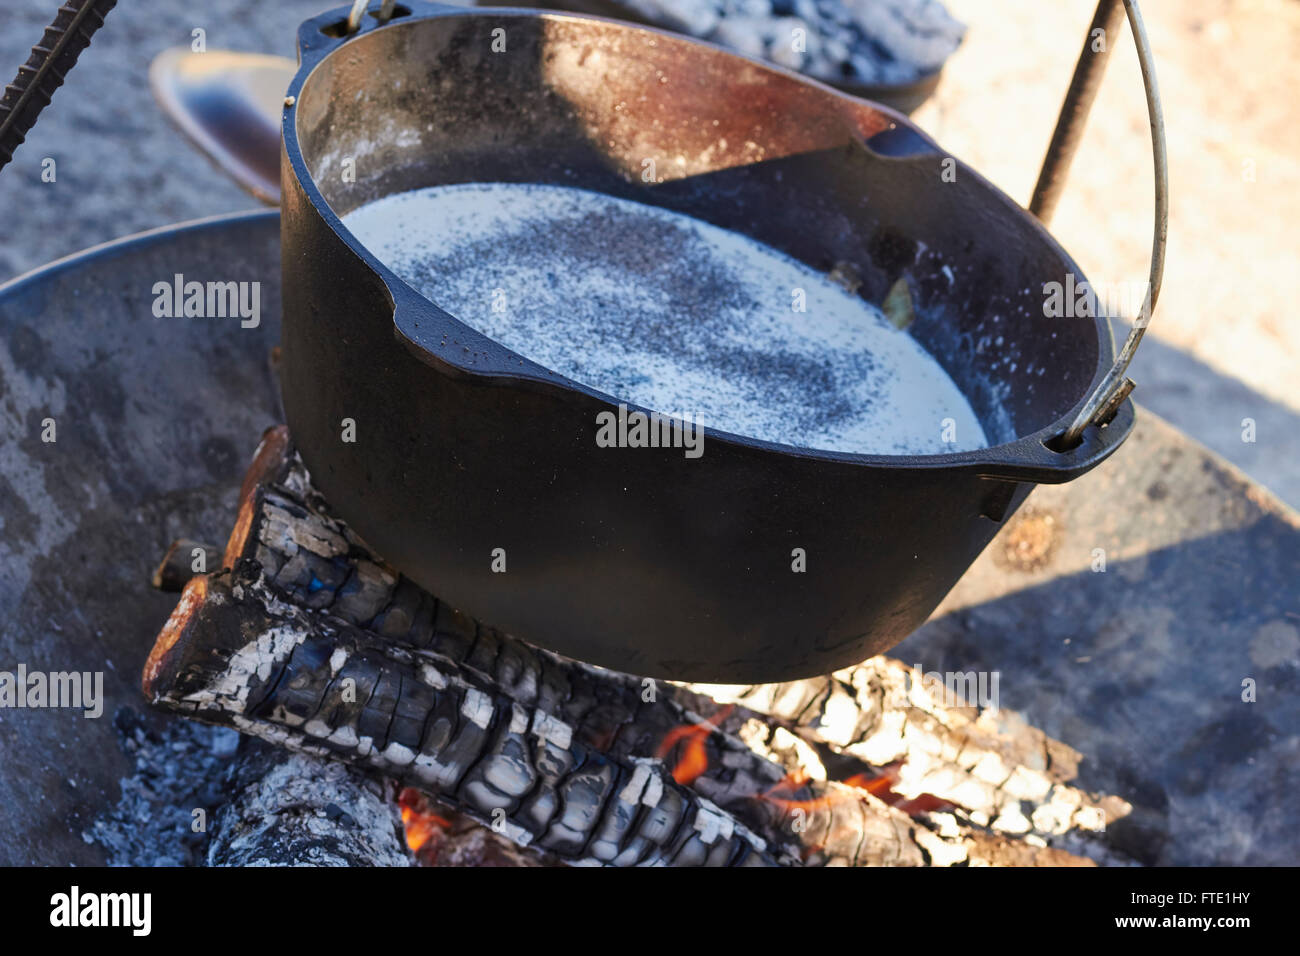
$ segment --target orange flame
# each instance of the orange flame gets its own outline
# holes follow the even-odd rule
[[[922,793],[911,799],[906,798],[892,790],[899,777],[900,764],[892,764],[883,768],[878,775],[872,776],[864,772],[847,777],[840,782],[857,790],[867,793],[912,816],[925,812],[954,810],[954,804],[928,793]],[[824,796],[810,799],[793,799],[793,794],[811,779],[803,770],[795,770],[761,795],[760,799],[770,803],[787,813],[799,810],[809,813],[830,809],[836,803],[855,799],[843,791],[831,792]]]
[[[401,791],[398,800],[407,844],[412,853],[417,853],[434,837],[451,826],[451,822],[427,809],[427,803],[419,793],[411,788],[406,788]]]
[[[834,798],[833,794],[811,799],[792,799],[793,794],[805,785],[811,778],[803,769],[796,769],[759,796],[759,798],[776,806],[784,812],[789,813],[799,810],[810,813],[831,807]]]
[[[856,774],[844,780],[845,784],[870,793],[884,802],[901,810],[911,816],[927,812],[945,812],[956,808],[955,804],[929,793],[921,793],[913,798],[906,798],[894,791],[892,786],[898,781],[901,764],[896,763],[884,767],[880,776],[870,777],[864,773]]]
[[[879,776],[870,776],[864,772],[853,775],[844,779],[843,783],[856,789],[862,790],[887,802],[891,802],[889,797],[894,796],[891,787],[896,779],[896,773],[890,768],[886,768]]]
[[[662,740],[656,755],[660,760],[666,760],[676,746],[681,743],[681,755],[672,770],[673,780],[682,785],[690,785],[708,769],[707,739],[727,717],[733,709],[733,705],[727,705],[716,712],[709,721],[681,725],[670,730]]]

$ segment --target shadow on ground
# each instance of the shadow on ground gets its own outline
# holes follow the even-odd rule
[[[1123,452],[1166,460],[1169,476],[1151,483],[1123,480],[1123,464],[1108,477],[1116,510],[1146,511],[1153,536],[1188,538],[1110,561],[1100,573],[1086,563],[1095,546],[1119,554],[1141,546],[1122,525],[1116,535],[1087,513],[1100,504],[1057,489],[1041,489],[990,547],[933,619],[890,654],[927,671],[1000,671],[1001,705],[1085,755],[1077,785],[1089,791],[1115,794],[1134,804],[1133,814],[1109,827],[1105,841],[1135,861],[1166,865],[1293,865],[1297,858],[1293,808],[1300,788],[1300,697],[1293,692],[1300,673],[1300,533],[1295,516],[1241,486],[1205,509],[1206,524],[1232,524],[1211,533],[1197,528],[1198,510],[1207,496],[1184,488],[1186,505],[1178,505],[1174,490],[1179,483],[1214,481],[1214,460],[1161,445],[1148,420]],[[1017,567],[1026,528],[1049,524],[1060,539],[1046,564],[1086,566],[1072,573]],[[1003,592],[981,601],[985,591]]]

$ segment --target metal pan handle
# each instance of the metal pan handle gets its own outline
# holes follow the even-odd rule
[[[1155,184],[1155,222],[1148,288],[1139,314],[1112,368],[1083,403],[1069,427],[1050,444],[1063,450],[1077,446],[1086,427],[1091,424],[1102,426],[1110,422],[1136,384],[1125,375],[1149,324],[1160,291],[1166,252],[1168,220],[1168,170],[1164,122],[1151,49],[1137,0],[1100,0],[1045,156],[1029,208],[1045,225],[1054,211],[1096,93],[1112,46],[1110,40],[1120,29],[1122,12],[1126,12],[1134,37],[1145,89],[1151,134]],[[1102,50],[1093,49],[1098,30],[1105,40]]]

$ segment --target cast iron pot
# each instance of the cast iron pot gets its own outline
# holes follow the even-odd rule
[[[338,513],[395,567],[454,606],[526,640],[585,661],[653,677],[739,683],[775,681],[823,673],[889,649],[920,625],[1035,485],[1072,480],[1107,458],[1130,431],[1135,412],[1125,399],[1107,427],[1087,427],[1075,448],[1051,449],[1115,359],[1107,321],[1093,318],[1044,319],[1043,287],[1082,272],[1034,218],[894,112],[782,70],[668,33],[607,20],[535,11],[474,11],[412,2],[383,25],[370,13],[350,35],[340,9],[300,27],[300,66],[286,97],[282,163],[283,324],[282,387],[287,420],[316,483]],[[909,332],[939,360],[967,395],[993,445],[982,451],[918,457],[862,455],[804,450],[725,433],[707,433],[703,457],[689,460],[680,451],[597,447],[597,414],[616,409],[620,399],[573,382],[481,336],[407,286],[356,241],[338,217],[395,191],[467,181],[568,184],[683,212],[753,237],[820,269],[856,271],[864,299],[879,303],[900,278],[907,283],[917,314]],[[654,158],[663,183],[642,183],[645,158]]]

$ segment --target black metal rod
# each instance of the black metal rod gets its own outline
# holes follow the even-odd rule
[[[1092,21],[1062,106],[1056,127],[1046,152],[1029,208],[1045,225],[1050,221],[1064,187],[1072,160],[1081,141],[1087,118],[1101,83],[1110,52],[1113,48],[1124,17],[1124,10],[1120,0],[1100,0]],[[1098,30],[1102,31],[1100,49],[1097,42]]]
[[[15,80],[6,87],[0,101],[0,169],[8,163],[57,89],[63,84],[65,78],[117,0],[68,0],[57,11],[54,21],[45,31],[40,42],[33,47],[28,62],[18,70]]]

